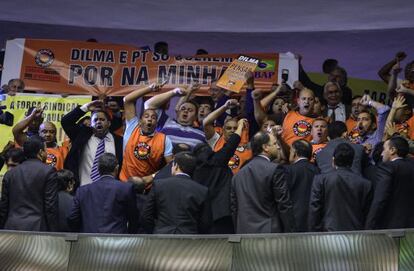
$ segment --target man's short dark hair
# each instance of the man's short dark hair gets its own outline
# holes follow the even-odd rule
[[[352,147],[349,143],[341,143],[335,148],[333,156],[335,165],[339,167],[345,167],[350,168],[352,165],[355,153],[354,149]]]
[[[5,159],[6,164],[9,159],[10,159],[14,162],[19,164],[22,163],[25,159],[25,155],[22,148],[13,148],[9,149],[6,153],[4,157]]]
[[[339,121],[335,121],[329,124],[328,125],[328,135],[331,141],[332,140],[338,138],[340,138],[343,134],[347,132],[347,128],[344,122]]]
[[[54,179],[57,183],[58,187],[58,191],[65,191],[69,186],[70,182],[75,182],[75,178],[73,172],[69,170],[65,169],[61,169],[63,170],[58,170],[54,175]]]
[[[301,139],[300,139],[293,142],[292,146],[296,152],[299,157],[304,157],[310,160],[312,156],[312,146],[308,141]]]
[[[178,165],[178,166],[182,172],[191,176],[192,176],[194,171],[196,167],[197,161],[193,154],[190,152],[184,151],[186,152],[181,152],[177,154],[174,158],[174,163]]]
[[[187,144],[183,143],[177,143],[179,144],[174,144],[173,147],[173,152],[172,150],[173,155],[176,155],[181,152],[188,151],[186,152],[191,151],[191,147]]]
[[[164,53],[168,54],[168,43],[164,41],[159,41],[154,44],[154,52],[159,53]]]
[[[98,113],[103,113],[106,117],[108,121],[111,121],[112,119],[108,112],[105,110],[97,109],[99,110],[94,110],[91,114],[91,119],[93,116],[94,115]]]
[[[261,132],[257,132],[253,137],[251,141],[251,147],[253,154],[253,156],[256,156],[263,152],[263,145],[268,143],[270,141],[270,137],[268,133]]]
[[[101,155],[98,160],[98,171],[100,175],[112,175],[112,174],[115,170],[115,169],[118,165],[118,161],[115,155],[111,153],[105,153]]]
[[[404,69],[405,78],[408,78],[410,73],[411,73],[411,71],[414,66],[414,60],[406,64],[405,68]]]
[[[196,55],[207,55],[208,53],[208,51],[202,48],[201,48],[196,51]]]
[[[210,106],[211,110],[214,110],[214,102],[211,97],[203,96],[198,96],[200,97],[196,97],[194,100],[198,105],[205,104],[211,105]]]
[[[398,157],[400,157],[404,158],[408,155],[409,151],[409,146],[408,141],[404,138],[400,136],[393,136],[388,140],[389,144],[388,142],[390,148],[392,147],[396,149]]]
[[[362,113],[365,113],[369,115],[370,119],[372,124],[376,124],[376,115],[372,112],[367,109],[364,109],[360,111],[358,115]]]
[[[359,98],[359,99],[363,97],[360,95],[356,95],[352,97],[352,101],[358,98]]]
[[[322,66],[323,72],[326,74],[328,74],[332,72],[334,68],[338,66],[338,61],[335,59],[327,59],[323,62]]]
[[[39,153],[40,150],[44,150],[45,148],[44,142],[43,141],[41,137],[37,136],[31,136],[28,140],[24,142],[23,147],[24,156],[28,159],[37,159],[37,157]]]

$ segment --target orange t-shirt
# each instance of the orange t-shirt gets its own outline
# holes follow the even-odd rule
[[[120,174],[120,181],[127,181],[129,177],[134,176],[143,177],[154,173],[163,167],[165,163],[164,154],[166,135],[157,131],[151,136],[142,135],[140,127],[137,127],[132,133],[125,148],[122,168]]]
[[[346,125],[348,133],[350,133],[356,126],[357,125],[357,121],[355,120],[351,117],[349,117],[346,121]]]
[[[312,144],[312,156],[311,161],[312,163],[316,161],[316,157],[317,153],[318,153],[328,144],[324,143],[319,143],[321,144]]]
[[[59,146],[55,148],[47,148],[47,157],[46,164],[47,164],[56,168],[56,170],[60,170],[64,168],[64,161],[68,153],[68,148],[65,146]]]
[[[295,141],[299,139],[304,139],[310,142],[311,138],[311,134],[312,124],[315,118],[304,116],[299,113],[300,112],[294,111],[290,111],[286,116],[283,123],[283,132],[282,136],[284,141],[289,145],[290,145]]]
[[[247,161],[252,158],[252,151],[247,146],[248,141],[249,143],[248,132],[248,127],[247,127],[242,130],[241,140],[234,154],[231,158],[228,163],[228,165],[234,174],[236,174],[240,169],[243,164]],[[216,143],[214,147],[214,151],[216,152],[220,150],[226,143],[226,142],[223,135],[221,135],[219,139]]]
[[[413,116],[405,122],[401,124],[397,124],[396,127],[399,133],[406,134],[410,139],[414,139],[414,116]]]

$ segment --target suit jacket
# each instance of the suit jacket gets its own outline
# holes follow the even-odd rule
[[[326,146],[319,152],[317,153],[316,158],[316,163],[322,173],[327,173],[335,170],[332,164],[332,160],[334,151],[337,146],[342,143],[348,143],[351,145],[355,152],[353,163],[351,168],[353,172],[357,174],[362,175],[362,169],[366,166],[368,162],[368,158],[364,151],[364,147],[361,145],[354,144],[343,138],[337,138],[328,142]]]
[[[67,216],[69,216],[71,209],[73,201],[73,196],[69,193],[65,191],[59,191],[58,194],[59,218],[58,220],[59,232],[70,232],[70,229],[67,223]]]
[[[206,202],[208,193],[208,189],[192,180],[190,177],[183,175],[177,175],[169,178],[161,179],[154,182],[144,207],[143,216],[143,222],[147,232],[157,234],[196,234],[205,232]]]
[[[350,169],[340,168],[327,174],[317,175],[314,180],[311,192],[309,215],[309,223],[311,231],[339,231],[360,230],[364,229],[365,219],[369,209],[371,198],[371,182],[357,174],[353,173]]]
[[[414,160],[410,158],[406,158],[380,164],[377,170],[376,186],[372,203],[367,220],[366,229],[385,229],[408,228],[414,228],[414,215],[413,211],[414,201]]]
[[[308,230],[308,216],[309,204],[311,189],[314,177],[316,175],[319,173],[319,169],[315,165],[311,163],[306,159],[302,159],[293,164],[286,166],[286,170],[288,174],[287,180],[290,193],[291,199],[293,203],[293,209],[295,217],[296,226],[296,230],[300,232],[304,232]]]
[[[236,233],[267,233],[288,232],[294,230],[294,220],[293,209],[286,179],[286,174],[283,168],[275,164],[260,156],[256,156],[239,171],[232,179],[231,196],[231,208],[236,229]]]
[[[222,149],[216,152],[211,152],[208,156],[201,159],[198,157],[199,161],[193,177],[197,182],[205,186],[209,189],[209,201],[211,204],[211,220],[216,221],[221,218],[226,217],[231,217],[230,204],[230,195],[231,181],[233,174],[228,165],[229,161],[234,154],[240,142],[240,135],[234,134],[229,137],[229,139]]]
[[[12,169],[5,174],[3,182],[2,196],[0,204],[0,223],[2,228],[12,230],[35,231],[58,231],[57,221],[58,215],[57,183],[53,180],[54,167],[49,166],[36,159],[28,159],[18,166]]]
[[[132,184],[128,183],[124,183],[108,175],[104,175],[98,181],[79,187],[74,198],[71,212],[68,218],[68,223],[72,230],[90,233],[118,233],[122,234],[129,233],[134,233],[138,230],[139,214],[136,204],[136,195]]]
[[[79,125],[78,126],[76,122],[86,114],[85,112],[81,110],[79,106],[70,112],[63,116],[61,121],[62,127],[72,142],[72,146],[65,160],[64,168],[71,170],[74,174],[77,182],[75,188],[79,186],[79,164],[81,160],[83,148],[85,147],[88,141],[93,134],[93,129],[90,127]],[[114,138],[115,146],[115,151],[117,159],[118,159],[119,167],[122,168],[123,148],[123,138],[114,134],[112,134]]]

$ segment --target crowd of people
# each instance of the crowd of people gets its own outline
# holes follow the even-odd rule
[[[347,83],[347,72],[333,59],[325,60],[323,68],[329,79],[323,86],[309,80],[301,65],[299,79],[291,86],[285,81],[273,85],[271,91],[255,90],[254,73],[246,73],[246,92],[241,96],[218,87],[216,79],[212,81],[207,96],[197,96],[198,83],[163,91],[165,82],[149,84],[122,97],[109,97],[104,100],[97,99],[77,107],[63,117],[60,123],[69,139],[61,145],[56,144],[56,126],[51,122],[43,122],[42,108],[31,108],[24,119],[13,125],[14,139],[7,145],[0,158],[8,169],[3,180],[0,205],[0,228],[12,230],[105,233],[207,234],[302,232],[311,231],[344,231],[371,229],[414,228],[414,213],[410,208],[414,191],[414,118],[413,114],[414,78],[414,61],[406,64],[403,81],[396,78],[402,70],[399,63],[407,56],[399,52],[395,58],[380,69],[380,76],[388,85],[389,105],[374,100],[368,95],[355,95]],[[24,82],[15,78],[4,90],[10,95],[24,90]],[[174,116],[167,115],[167,110],[172,99],[176,99]]]

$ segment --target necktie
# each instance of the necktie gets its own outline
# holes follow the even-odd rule
[[[98,171],[98,160],[100,156],[104,153],[105,149],[105,142],[102,138],[98,145],[93,163],[91,171],[91,178],[92,182],[93,182],[99,179],[100,175]]]
[[[335,110],[339,107],[337,106],[332,106],[334,107],[329,107],[332,111],[331,115],[330,116],[332,122],[336,121],[336,117]]]

